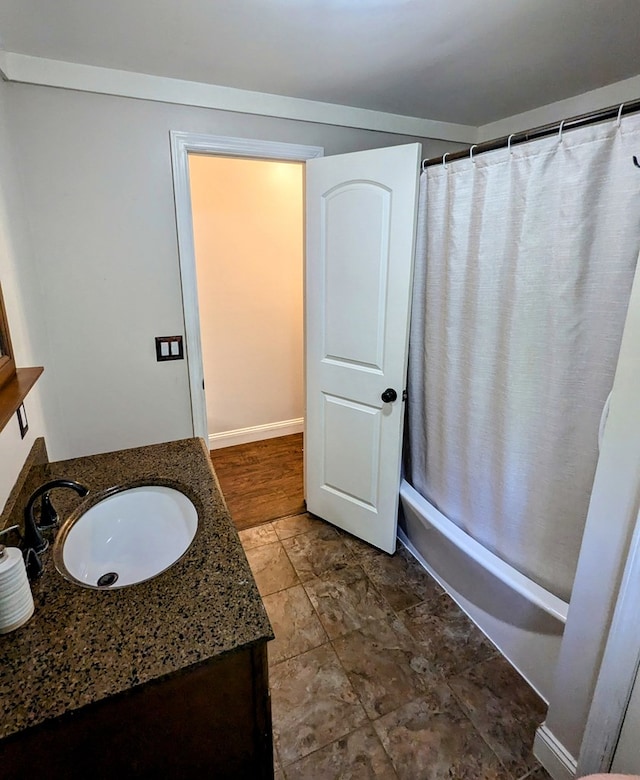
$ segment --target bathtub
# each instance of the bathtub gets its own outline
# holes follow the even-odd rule
[[[490,552],[449,520],[403,480],[400,489],[401,506],[398,533],[400,541],[428,572],[434,577],[515,668],[548,704],[551,695],[553,677],[567,614],[568,604],[547,591]]]

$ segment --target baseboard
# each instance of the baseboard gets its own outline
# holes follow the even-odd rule
[[[577,761],[557,739],[544,723],[536,730],[533,752],[535,756],[554,780],[574,780],[577,772]]]
[[[208,435],[209,446],[211,450],[273,438],[303,432],[304,419],[300,418],[244,428]]]

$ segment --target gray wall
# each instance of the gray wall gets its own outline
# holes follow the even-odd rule
[[[15,152],[23,180],[28,222],[32,237],[38,278],[44,292],[41,305],[50,345],[46,365],[49,382],[44,400],[50,455],[56,459],[190,436],[192,432],[186,362],[156,363],[153,337],[183,333],[183,326],[169,140],[170,129],[323,146],[326,155],[423,140],[426,155],[439,154],[458,145],[375,132],[26,85],[9,84],[8,93]]]

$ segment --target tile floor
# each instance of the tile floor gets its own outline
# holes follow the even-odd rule
[[[269,649],[276,773],[276,780],[332,780],[336,778],[380,778],[394,780],[543,780],[549,777],[530,753],[536,726],[544,719],[545,706],[442,590],[402,547],[391,557],[307,514],[300,514],[239,532],[276,635]]]

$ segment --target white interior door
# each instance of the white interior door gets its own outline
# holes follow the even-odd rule
[[[395,549],[404,410],[403,397],[406,375],[410,305],[421,145],[414,144],[310,160],[307,164],[307,244],[305,290],[306,312],[306,375],[305,494],[308,510],[391,554]]]

